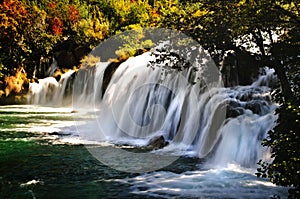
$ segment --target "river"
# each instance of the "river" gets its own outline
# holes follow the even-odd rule
[[[97,160],[86,148],[91,147],[120,147],[106,143],[89,143],[74,133],[74,127],[79,118],[86,122],[91,117],[72,113],[72,108],[57,108],[27,105],[18,105],[14,106],[0,106],[0,121],[1,126],[0,133],[0,198],[269,198],[274,195],[279,195],[286,198],[288,189],[276,186],[266,180],[255,177],[255,168],[245,168],[235,164],[231,164],[218,168],[204,168],[203,159],[191,156],[183,156],[168,166],[159,170],[141,173],[128,173],[113,169]],[[127,149],[135,152],[140,149],[134,147]]]

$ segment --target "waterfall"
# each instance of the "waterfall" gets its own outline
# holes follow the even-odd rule
[[[90,67],[82,69],[79,70],[76,77],[76,81],[74,82],[73,89],[73,107],[77,109],[83,108],[94,108],[93,105],[95,105],[101,101],[102,95],[102,85],[104,72],[109,63],[110,62],[99,62],[101,63],[97,63],[95,67]]]
[[[73,85],[73,108],[77,110],[86,109],[95,110],[97,124],[92,129],[96,135],[92,137],[97,141],[97,133],[101,132],[99,140],[104,139],[117,143],[121,141],[131,143],[132,140],[149,140],[158,135],[164,137],[170,144],[159,150],[162,152],[183,155],[189,154],[201,158],[209,157],[210,163],[217,164],[235,163],[245,166],[252,167],[263,155],[264,151],[260,143],[267,133],[274,125],[276,118],[274,111],[276,107],[270,100],[270,90],[267,86],[266,81],[273,76],[273,72],[268,72],[251,85],[231,88],[224,88],[218,83],[212,86],[203,85],[203,81],[191,83],[190,79],[203,76],[204,72],[199,68],[195,75],[191,75],[191,69],[180,71],[166,71],[161,67],[151,68],[148,63],[154,59],[149,52],[138,56],[130,58],[119,66],[113,74],[104,90],[103,85],[107,77],[103,76],[110,63],[99,63],[94,67],[82,69],[77,72]],[[74,71],[70,71],[57,82],[54,78],[50,77],[41,80],[37,83],[30,84],[30,99],[33,104],[51,104],[62,105],[62,101],[66,96],[66,88]],[[84,138],[86,133],[84,130],[78,134]]]
[[[71,103],[70,102],[70,95],[72,88],[72,81],[73,77],[72,75],[76,72],[73,70],[69,70],[69,71],[61,75],[61,77],[59,81],[58,81],[53,77],[47,77],[43,79],[39,79],[38,82],[39,83],[35,82],[29,84],[28,101],[28,103],[39,105],[60,106]]]

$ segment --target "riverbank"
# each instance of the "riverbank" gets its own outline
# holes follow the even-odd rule
[[[4,95],[0,96],[0,105],[19,105],[26,104],[27,102],[27,91],[25,91],[23,92],[18,94],[14,94],[6,96]]]

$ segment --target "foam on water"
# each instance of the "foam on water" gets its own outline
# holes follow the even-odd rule
[[[246,169],[234,164],[230,164],[225,167],[218,169],[214,169],[194,171],[188,171],[180,174],[162,171],[149,173],[135,177],[134,178],[118,180],[124,183],[130,184],[132,188],[132,193],[134,193],[145,197],[146,196],[166,198],[242,198],[269,198],[274,195],[282,196],[286,196],[287,192],[287,188],[279,187],[265,180],[259,179],[253,174],[255,171],[250,169]]]
[[[80,112],[75,114],[84,117],[90,115],[90,122],[83,124],[76,120],[77,130],[70,133],[79,135],[83,140],[98,141],[110,141],[114,143],[125,143],[139,145],[158,135],[162,135],[171,144],[158,152],[166,152],[171,154],[192,155],[203,158],[212,153],[214,154],[211,159],[213,165],[219,164],[236,163],[251,168],[263,155],[264,151],[260,144],[268,131],[273,128],[276,117],[274,113],[275,106],[270,100],[268,83],[275,78],[272,70],[266,69],[266,73],[250,86],[241,86],[233,88],[224,88],[218,83],[219,79],[210,87],[203,88],[200,83],[192,84],[188,83],[190,78],[203,76],[204,67],[199,65],[194,76],[188,68],[182,71],[171,72],[162,77],[163,69],[158,66],[155,70],[147,65],[154,59],[150,52],[135,57],[130,58],[119,66],[112,76],[103,94],[104,71],[110,66],[108,62],[98,64],[94,67],[79,70],[74,81],[73,92],[73,108]],[[41,89],[30,89],[31,97],[35,103],[61,105],[67,92],[67,84],[73,76],[74,71],[69,71],[57,82],[50,78],[43,79],[33,85]],[[58,124],[52,124],[53,128],[59,128]],[[63,131],[70,131],[66,127]],[[232,112],[227,114],[228,110]]]
[[[146,65],[151,58],[150,53],[147,53],[127,60],[118,67],[111,78],[104,93],[102,91],[104,73],[110,63],[98,63],[96,67],[79,71],[74,82],[73,101],[74,108],[80,112],[73,114],[80,119],[75,119],[74,123],[65,121],[58,123],[48,121],[48,126],[34,126],[30,131],[39,130],[40,127],[53,131],[65,133],[64,137],[57,135],[54,143],[68,143],[101,146],[108,144],[142,146],[146,145],[151,138],[160,134],[171,144],[161,149],[151,152],[168,156],[190,156],[205,160],[205,164],[200,165],[199,170],[180,173],[175,173],[164,171],[157,171],[139,175],[133,178],[116,180],[131,185],[133,193],[143,196],[148,196],[168,198],[179,197],[216,198],[268,198],[275,194],[284,196],[287,192],[285,188],[277,187],[265,180],[256,178],[254,174],[257,161],[268,156],[267,150],[261,146],[261,142],[266,136],[268,131],[273,128],[277,117],[273,114],[277,106],[271,102],[269,82],[275,78],[272,70],[267,70],[265,74],[251,85],[232,88],[225,88],[220,86],[215,86],[208,89],[201,87],[200,83],[190,84],[181,78],[189,79],[190,74],[189,70],[169,74],[161,78],[162,69],[158,68],[154,70]],[[49,88],[48,81],[40,81],[39,89],[35,94],[34,99],[42,99],[37,101],[43,102]],[[61,89],[54,94],[61,97],[65,95],[65,91]],[[197,75],[201,76],[201,69]],[[65,78],[71,78],[71,74]],[[109,147],[118,147],[113,145]]]
[[[139,197],[181,198],[268,198],[276,194],[283,197],[287,195],[287,188],[278,187],[263,179],[256,178],[255,174],[255,169],[241,167],[236,164],[224,164],[215,169],[207,168],[203,164],[199,165],[199,170],[186,171],[182,173],[175,173],[168,171],[157,171],[139,175],[133,178],[115,179],[111,179],[112,182],[116,182],[126,184],[131,187],[131,193],[135,194]],[[79,137],[77,133],[77,128],[85,128],[89,133],[94,128],[90,121],[81,121],[80,125],[75,125],[73,121],[57,121],[57,124],[52,123],[42,127],[30,126],[18,130],[22,131],[27,128],[27,132],[58,132],[62,135],[44,135],[41,139],[49,140],[53,144],[72,144],[76,145],[80,144],[84,144],[88,147],[116,147],[109,142],[105,141],[99,142],[92,139],[88,140],[84,140]],[[65,114],[66,109],[52,108],[45,109],[42,107],[16,106],[1,108],[2,111],[13,110],[17,112],[16,115],[29,113],[32,111],[42,113],[46,110],[51,116],[55,115],[59,116],[61,114],[65,117],[75,117],[71,114]],[[192,150],[184,151],[189,146],[180,146],[184,144],[172,144],[161,150],[155,151],[155,153],[162,153],[166,155],[185,155],[196,156],[196,152]],[[119,140],[119,144],[126,143],[130,143],[136,146],[142,146],[146,144],[145,139],[125,139]],[[35,183],[40,184],[41,180],[30,180],[21,184],[22,187],[35,185]],[[7,139],[1,141],[33,141],[37,138],[19,138],[15,140]],[[176,148],[179,152],[182,147],[182,152],[176,154]],[[45,118],[47,118],[47,114],[44,114]]]

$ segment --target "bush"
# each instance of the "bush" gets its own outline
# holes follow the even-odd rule
[[[269,137],[263,141],[263,146],[271,147],[273,160],[272,163],[269,163],[261,161],[259,163],[260,167],[257,174],[258,177],[263,176],[261,177],[269,178],[274,184],[284,186],[291,186],[295,189],[290,190],[291,195],[295,195],[296,199],[300,197],[299,191],[300,181],[300,136],[299,132],[300,126],[300,106],[299,101],[291,103],[283,103],[277,111],[279,115],[277,122],[277,126],[273,130],[268,133]]]

